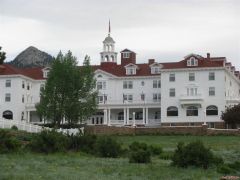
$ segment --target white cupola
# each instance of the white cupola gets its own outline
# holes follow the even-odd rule
[[[101,57],[101,62],[113,62],[117,63],[117,52],[115,52],[115,42],[111,36],[110,35],[111,31],[110,22],[109,20],[109,26],[108,35],[103,42],[103,51],[100,53]]]

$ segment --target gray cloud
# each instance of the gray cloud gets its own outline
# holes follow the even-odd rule
[[[132,49],[138,53],[139,61],[146,62],[148,58],[155,58],[161,61],[170,61],[179,60],[185,55],[192,52],[204,55],[207,51],[217,56],[225,56],[236,65],[240,68],[240,25],[239,21],[240,17],[240,1],[236,0],[204,0],[200,1],[196,0],[172,0],[168,1],[158,0],[100,0],[102,1],[94,0],[50,0],[0,0],[0,45],[8,52],[8,60],[12,59],[15,55],[28,46],[33,45],[54,55],[61,49],[66,50],[71,49],[81,62],[85,54],[89,54],[92,58],[93,64],[99,63],[99,53],[102,49],[102,41],[107,34],[108,19],[111,18],[112,30],[112,35],[116,42],[117,50],[128,48]]]

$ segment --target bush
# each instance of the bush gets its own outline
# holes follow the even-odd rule
[[[10,128],[13,130],[18,130],[18,127],[14,125]]]
[[[99,137],[96,142],[95,147],[95,154],[100,156],[101,157],[110,157],[114,158],[118,157],[121,153],[122,151],[121,146],[117,141],[112,138],[108,136],[102,136],[104,137]]]
[[[133,151],[130,153],[129,162],[132,163],[150,163],[151,161],[151,152],[150,154],[149,150],[139,149],[135,151]]]
[[[146,143],[133,142],[133,143],[129,145],[130,153],[129,158],[129,162],[132,163],[147,163],[151,162],[151,155],[150,148],[148,147]],[[153,152],[154,150],[153,151],[154,148],[152,147]]]
[[[161,147],[159,146],[154,145],[150,145],[148,148],[152,156],[153,155],[160,155],[163,151]]]
[[[64,152],[67,148],[68,144],[68,140],[67,136],[66,136],[61,133],[59,133],[54,130],[50,131],[45,130],[33,136],[29,144],[30,149],[35,152],[46,153],[46,154],[50,153],[59,152]]]
[[[228,164],[229,167],[235,170],[240,171],[240,161],[235,161],[234,163],[230,164]]]
[[[230,174],[234,172],[233,169],[232,169],[226,164],[222,164],[224,165],[218,166],[217,171],[217,172],[225,175]]]
[[[164,160],[168,160],[172,159],[173,155],[173,152],[162,152],[159,157],[159,158]]]
[[[83,135],[80,133],[79,133],[75,135],[70,135],[69,138],[69,147],[67,147],[71,150],[78,151],[82,151],[88,153],[94,153],[93,150],[94,150],[94,146],[96,142],[97,138],[95,135]]]
[[[181,167],[186,167],[191,166],[202,167],[205,169],[207,169],[211,163],[212,164],[219,163],[221,160],[218,158],[214,158],[213,153],[209,150],[211,149],[206,148],[201,141],[195,141],[185,145],[182,143],[178,143],[177,148],[174,153],[172,159],[173,165],[175,165]]]
[[[20,149],[21,145],[20,141],[18,140],[7,131],[5,130],[0,130],[0,153],[8,153],[18,151]]]

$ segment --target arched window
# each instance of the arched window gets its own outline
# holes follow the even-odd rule
[[[167,116],[178,116],[178,108],[174,106],[171,106],[167,108]]]
[[[108,62],[109,60],[109,58],[107,54],[105,57],[105,62]]]
[[[102,75],[100,74],[96,77],[101,78],[102,78]]]
[[[119,112],[118,115],[118,120],[124,120],[124,112]]]
[[[186,115],[187,116],[198,116],[198,108],[195,106],[189,106],[188,108],[187,106]]]
[[[218,115],[218,110],[217,106],[211,105],[207,107],[206,110],[206,115]]]
[[[111,61],[114,62],[114,56],[112,54],[111,59]]]
[[[12,111],[8,110],[6,111],[4,111],[2,117],[6,119],[13,119],[13,115]]]

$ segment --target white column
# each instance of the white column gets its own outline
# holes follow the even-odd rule
[[[105,125],[109,124],[106,122],[108,122],[107,109],[104,109],[104,125]]]
[[[135,127],[136,126],[135,121],[135,112],[133,112],[133,119],[132,117],[133,121],[133,127]]]
[[[108,112],[108,126],[112,125],[111,124],[111,121],[110,123],[111,119],[110,120],[111,116],[111,109],[109,107]]]
[[[145,108],[143,108],[143,124],[145,124]]]
[[[149,124],[148,115],[148,106],[146,109],[146,124]]]
[[[129,108],[127,108],[127,112],[126,115],[127,115],[126,118],[127,116],[126,123],[128,126],[129,122]]]
[[[30,123],[30,111],[27,111],[27,122]]]

